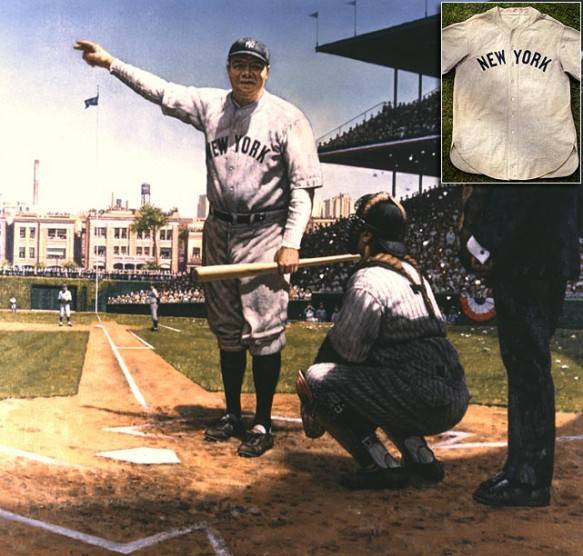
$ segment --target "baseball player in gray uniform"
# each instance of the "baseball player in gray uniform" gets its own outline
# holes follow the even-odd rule
[[[285,344],[284,328],[286,323],[289,285],[286,274],[297,270],[300,242],[310,216],[314,188],[322,186],[321,173],[314,138],[309,122],[299,109],[264,89],[270,70],[270,55],[265,45],[256,39],[244,38],[233,42],[228,54],[227,71],[233,90],[189,87],[173,84],[114,58],[97,44],[79,40],[74,47],[83,51],[83,58],[90,64],[104,67],[143,97],[160,105],[163,113],[177,118],[203,132],[206,140],[207,190],[211,210],[203,230],[203,264],[209,265],[276,260],[281,274],[210,283],[205,288],[209,325],[218,339],[221,369],[226,399],[226,414],[205,432],[206,440],[221,441],[242,434],[240,395],[248,349],[252,356],[257,405],[253,424],[238,449],[239,456],[258,457],[274,445],[271,430],[271,407],[281,365],[281,351]]]
[[[72,326],[71,319],[71,309],[72,295],[67,286],[63,284],[58,294],[59,310],[59,326],[63,326],[63,320],[66,316],[68,326]]]
[[[454,166],[468,173],[482,174],[501,180],[528,180],[538,178],[554,178],[571,175],[579,166],[576,131],[570,104],[570,82],[567,74],[580,81],[581,69],[580,32],[531,7],[494,8],[442,29],[442,75],[455,68],[453,107],[453,133],[450,157]]]
[[[152,331],[159,331],[158,320],[158,311],[160,298],[157,290],[153,284],[151,284],[150,289],[148,293],[148,302],[150,307],[150,311],[152,322]]]
[[[351,489],[402,488],[412,478],[435,484],[444,478],[443,467],[426,444],[423,435],[442,433],[452,427],[465,415],[469,398],[462,367],[455,349],[446,337],[446,325],[427,280],[422,275],[415,260],[408,256],[403,242],[406,228],[406,216],[403,207],[385,192],[362,197],[357,203],[357,211],[353,219],[350,251],[361,253],[362,262],[349,281],[338,317],[319,350],[315,363],[304,373],[300,371],[297,384],[302,406],[302,418],[306,434],[314,439],[327,431],[351,454],[361,468],[357,474],[344,477],[340,483]],[[403,456],[400,463],[391,456],[374,432],[379,426],[387,433]]]

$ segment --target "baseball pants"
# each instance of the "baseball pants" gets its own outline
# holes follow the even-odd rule
[[[469,394],[465,381],[463,369],[458,360],[455,350],[444,337],[408,343],[408,355],[412,357],[409,364],[393,367],[378,367],[355,364],[319,363],[311,366],[306,373],[306,378],[314,396],[317,409],[328,415],[341,414],[345,406],[362,419],[361,423],[383,428],[388,434],[404,437],[437,434],[450,429],[462,419],[467,409]]]
[[[60,311],[59,313],[61,318],[65,317],[70,318],[71,312],[70,303],[65,303],[67,304],[61,304],[60,307]]]
[[[287,308],[289,297],[289,283],[285,277],[276,273],[238,279],[205,283],[204,287],[209,326],[218,339],[220,349],[226,351],[239,351],[248,348],[252,355],[268,355],[280,352],[286,344],[284,331],[287,319]],[[276,216],[276,221],[253,224],[232,224],[211,216],[206,220],[203,231],[203,265],[215,265],[260,262],[273,262],[275,254],[281,245],[285,213]]]

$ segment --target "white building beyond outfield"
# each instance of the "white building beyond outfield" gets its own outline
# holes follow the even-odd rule
[[[67,214],[40,214],[24,206],[15,211],[0,209],[0,260],[21,267],[60,267],[71,265],[88,269],[100,268],[108,271],[117,270],[134,270],[143,268],[146,263],[155,263],[154,243],[151,234],[138,234],[130,229],[138,209],[130,209],[119,200],[106,210],[92,210],[85,214],[74,216]],[[187,255],[188,239],[180,239],[180,229],[186,228],[192,238],[190,243],[195,245],[197,237],[196,230],[202,226],[194,226],[191,218],[181,218],[177,211],[170,216],[168,224],[159,230],[157,243],[160,268],[176,272],[183,269],[193,256]],[[193,245],[194,254],[200,254],[200,246]]]

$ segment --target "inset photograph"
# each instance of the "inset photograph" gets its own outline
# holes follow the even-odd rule
[[[442,2],[441,59],[441,127],[442,183],[485,183],[505,181],[512,182],[560,183],[581,181],[580,152],[581,4],[577,2]]]

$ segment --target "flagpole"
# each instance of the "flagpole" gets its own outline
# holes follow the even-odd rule
[[[316,47],[320,46],[319,45],[319,12],[316,12],[309,14],[309,17],[316,19]]]
[[[97,92],[96,99],[97,97],[96,124],[95,149],[96,179],[97,180],[96,187],[99,187],[99,107],[100,109],[99,100],[99,85],[97,85]]]
[[[354,0],[353,7],[354,5],[354,36],[358,35],[357,34],[357,0]]]

